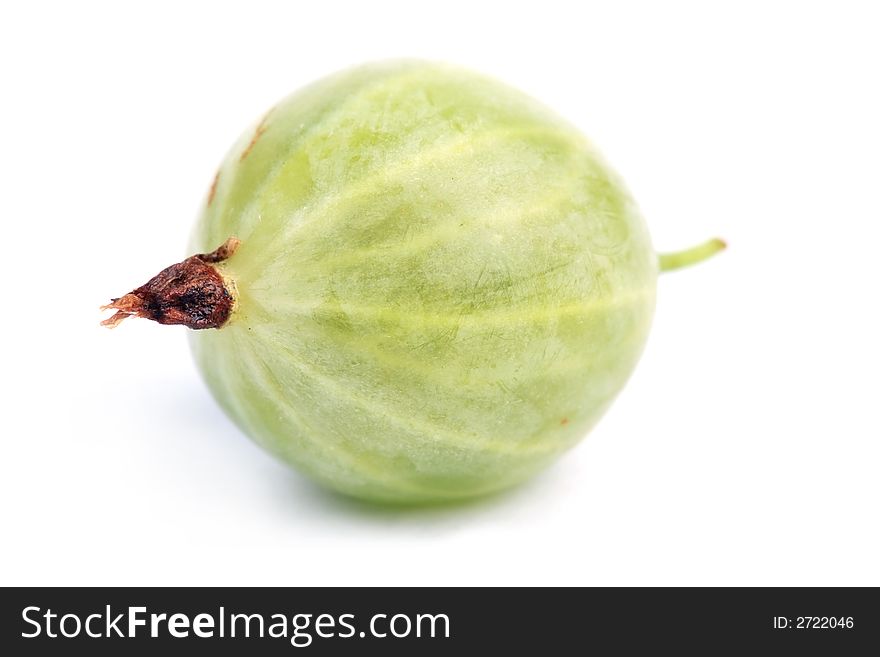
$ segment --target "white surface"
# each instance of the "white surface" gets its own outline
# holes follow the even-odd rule
[[[520,6],[483,3],[237,3],[151,3],[136,10],[122,3],[64,3],[0,9],[2,222],[3,430],[0,584],[762,584],[880,585],[880,477],[878,250],[880,239],[880,42],[871,3],[729,3],[557,4],[547,1]],[[461,508],[403,512],[375,510],[325,494],[265,455],[227,421],[198,379],[181,329],[130,321],[112,333],[98,327],[98,306],[178,259],[216,166],[233,139],[279,97],[323,74],[368,59],[398,55],[445,59],[496,75],[532,93],[581,125],[623,175],[640,202],[659,250],[685,247],[717,234],[729,239],[730,251],[700,267],[662,277],[655,326],[645,356],[626,390],[590,437],[545,475],[511,494]]]

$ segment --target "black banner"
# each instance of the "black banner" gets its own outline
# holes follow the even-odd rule
[[[507,589],[243,588],[170,589],[166,588],[23,588],[2,590],[2,650],[5,655],[68,654],[72,649],[91,655],[150,654],[174,655],[211,654],[365,654],[436,655],[484,650],[522,654],[567,654],[595,650],[625,654],[640,653],[709,654],[733,649],[755,654],[867,654],[880,648],[880,599],[875,588],[723,589],[579,589],[511,588]]]

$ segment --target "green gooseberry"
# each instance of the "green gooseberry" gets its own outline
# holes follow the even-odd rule
[[[270,452],[332,489],[360,498],[397,503],[426,503],[467,498],[507,488],[537,473],[583,437],[612,402],[635,367],[650,329],[658,271],[697,262],[724,247],[719,239],[685,252],[657,258],[640,214],[621,181],[578,130],[532,99],[491,79],[441,64],[403,61],[368,65],[324,78],[283,100],[239,140],[220,167],[192,236],[191,256],[106,307],[118,312],[104,323],[112,326],[131,314],[195,329],[189,333],[196,362],[213,395],[242,430]]]

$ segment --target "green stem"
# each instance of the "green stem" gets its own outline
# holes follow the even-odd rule
[[[713,238],[702,244],[688,249],[671,253],[659,254],[659,267],[661,272],[670,271],[696,264],[712,256],[726,248],[726,243],[722,240],[718,238]]]

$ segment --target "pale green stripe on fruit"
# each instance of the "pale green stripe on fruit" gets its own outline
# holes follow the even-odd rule
[[[244,359],[244,366],[254,375],[253,379],[264,398],[274,401],[275,405],[285,411],[285,415],[299,428],[300,438],[310,443],[319,451],[341,463],[354,474],[367,478],[363,484],[384,486],[393,491],[405,491],[427,498],[433,498],[438,495],[458,497],[453,491],[421,486],[408,477],[389,477],[387,469],[375,467],[334,442],[325,440],[318,442],[311,437],[314,432],[301,418],[285,392],[289,390],[276,379],[269,364],[270,357],[264,357],[256,349],[258,342],[250,340],[241,345],[243,350],[239,352]],[[497,488],[497,484],[489,483],[483,489],[460,493],[462,497],[488,492]],[[315,373],[306,373],[306,380],[315,381]],[[260,362],[260,372],[253,370],[253,362]],[[541,455],[542,450],[528,451],[536,457]],[[289,458],[296,456],[286,450],[282,450],[285,456]],[[472,444],[466,447],[471,451],[485,451],[480,449],[475,450]],[[327,379],[321,375],[317,375],[321,381]]]
[[[459,159],[467,152],[497,148],[502,141],[534,136],[563,137],[558,131],[532,127],[487,132],[481,135],[458,135],[448,141],[437,144],[426,150],[420,151],[392,166],[376,171],[371,175],[350,182],[343,190],[323,195],[313,203],[304,206],[295,211],[288,222],[281,224],[283,231],[279,234],[271,233],[273,238],[269,247],[263,250],[260,262],[263,271],[270,275],[276,262],[288,265],[289,253],[280,249],[292,239],[299,236],[306,230],[327,230],[334,220],[332,211],[358,199],[375,193],[377,188],[393,186],[408,176],[417,175],[423,170],[444,160]],[[447,230],[456,224],[453,220],[437,230]],[[508,198],[504,206],[513,208],[516,204]],[[322,260],[306,265],[321,267]],[[468,160],[462,160],[462,168]],[[409,238],[420,237],[418,233]],[[442,232],[438,232],[438,238],[442,236]]]
[[[279,157],[273,169],[265,174],[258,192],[252,195],[250,203],[241,209],[238,217],[241,227],[239,237],[246,240],[251,238],[259,216],[254,210],[255,205],[264,194],[277,180],[278,175],[285,163],[295,151],[305,149],[310,138],[330,130],[332,123],[341,117],[349,116],[356,105],[365,101],[371,94],[382,93],[403,92],[406,86],[411,83],[418,85],[421,76],[406,69],[387,72],[379,71],[367,71],[377,77],[368,76],[367,82],[356,92],[348,94],[328,112],[322,114],[320,119],[311,123],[309,127],[294,141],[290,144],[283,157]],[[264,231],[264,236],[257,246],[274,243],[276,238],[274,231]],[[344,79],[346,73],[342,72],[339,77]],[[280,224],[278,228],[282,228],[284,224]]]
[[[620,293],[613,299],[597,299],[584,302],[570,303],[553,307],[508,307],[479,311],[462,311],[453,308],[448,312],[426,313],[418,310],[396,309],[392,306],[379,304],[370,306],[349,302],[341,303],[345,314],[366,316],[372,319],[387,321],[400,325],[415,324],[437,327],[463,326],[479,328],[510,324],[532,323],[551,320],[568,315],[583,315],[606,311],[613,308],[624,307],[644,299],[646,294],[642,292],[633,294]],[[272,312],[290,312],[300,315],[311,316],[323,302],[319,300],[307,300],[298,302],[273,304]]]
[[[475,444],[468,436],[463,436],[444,427],[433,423],[419,420],[413,416],[406,418],[397,415],[393,406],[378,402],[373,398],[352,393],[346,388],[340,385],[331,377],[320,372],[315,368],[306,364],[306,359],[302,353],[295,353],[288,344],[275,343],[276,348],[289,353],[293,367],[338,399],[343,399],[386,420],[390,423],[421,436],[429,441],[442,441],[449,445],[472,451],[485,451],[503,454],[538,454],[556,450],[556,444],[546,445],[524,446],[503,441],[493,440]],[[266,327],[261,326],[256,328],[257,333]]]
[[[223,195],[215,198],[207,212],[213,216],[217,207],[224,207],[224,201],[232,200],[226,207],[226,211],[211,224],[215,227],[211,234],[201,234],[198,239],[207,240],[194,250],[203,251],[208,250],[214,242],[220,243],[227,237],[234,234],[240,238],[250,238],[255,227],[250,212],[253,206],[273,183],[278,172],[293,153],[302,147],[304,142],[327,127],[330,122],[350,111],[352,106],[396,77],[412,78],[413,74],[404,70],[389,73],[377,70],[364,78],[362,87],[353,93],[346,94],[342,103],[328,104],[326,100],[314,104],[309,111],[315,112],[321,118],[310,121],[308,128],[290,141],[280,157],[274,157],[275,162],[271,169],[261,175],[258,187],[247,194],[248,200],[243,206],[225,196],[229,188],[229,178],[237,176],[242,168],[252,166],[253,158],[249,156],[240,162],[240,155],[250,142],[259,125],[259,121],[238,140],[221,168],[217,192],[223,191]],[[325,97],[324,91],[327,86],[332,90],[340,84],[353,79],[356,71],[347,71],[304,88],[293,96],[299,101],[298,105],[308,104]],[[260,141],[274,137],[274,133],[286,126],[278,124],[278,118],[270,116],[265,129],[271,124],[273,133],[260,137]],[[254,147],[261,146],[258,140]]]
[[[344,348],[350,353],[393,371],[416,374],[426,383],[443,387],[450,393],[460,393],[498,385],[498,377],[481,377],[470,372],[465,383],[447,368],[427,367],[425,359],[407,355],[414,351],[403,349],[394,350],[379,346],[372,334],[350,331],[334,331],[310,322],[303,322],[295,328],[288,328],[283,325],[267,323],[265,327],[277,335],[277,341],[296,342],[304,331],[308,331],[314,338],[326,340],[329,349],[340,350]],[[586,371],[595,356],[581,354],[579,358],[570,357],[530,371],[528,376],[521,376],[520,383],[533,382],[548,379],[562,375]],[[622,340],[618,340],[618,344],[628,344],[644,337],[632,331]],[[633,297],[633,303],[640,302],[641,297]],[[614,308],[623,309],[627,304],[619,304]]]
[[[257,349],[258,343],[253,340],[238,342],[243,365],[253,376],[253,381],[265,398],[274,401],[275,405],[284,410],[286,416],[299,431],[297,433],[301,440],[312,444],[317,451],[332,459],[336,459],[352,472],[367,477],[364,483],[388,485],[393,489],[401,489],[420,494],[436,494],[436,491],[424,488],[405,478],[389,477],[387,472],[370,466],[333,442],[325,440],[319,442],[314,437],[315,431],[306,424],[288,398],[285,390],[272,373],[271,367]],[[254,362],[259,362],[260,367],[259,371],[254,369]],[[282,450],[289,456],[289,450]]]
[[[524,217],[539,217],[550,212],[562,202],[568,199],[571,190],[566,187],[561,187],[553,196],[541,197],[526,204],[521,200],[512,200],[506,199],[492,211],[481,216],[483,221],[469,221],[470,231],[461,231],[460,219],[435,223],[431,227],[389,246],[374,246],[346,252],[336,256],[308,262],[298,269],[304,273],[314,269],[322,268],[351,267],[372,259],[393,257],[400,259],[412,257],[422,250],[438,244],[452,238],[467,239],[478,231],[495,224],[513,224],[522,221]]]

